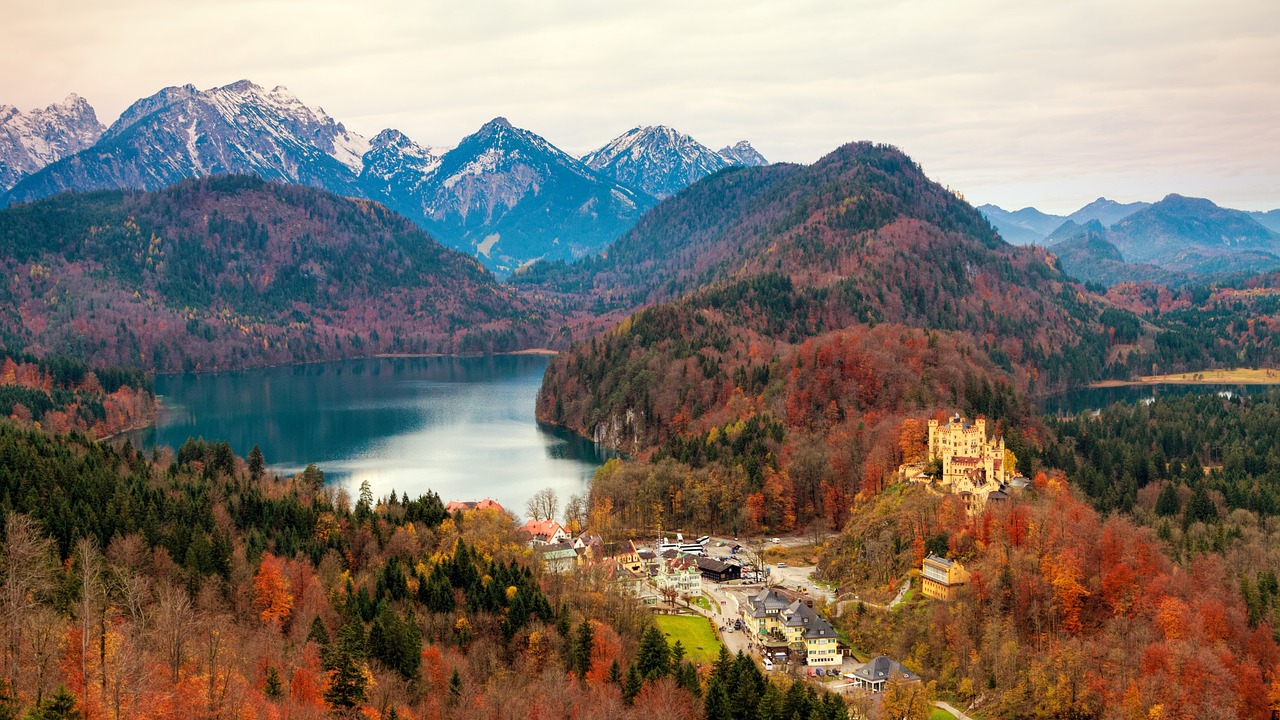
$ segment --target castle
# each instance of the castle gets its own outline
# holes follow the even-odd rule
[[[942,470],[939,485],[961,496],[971,511],[981,509],[989,499],[1004,499],[1006,495],[1003,488],[1006,478],[1004,442],[1002,438],[987,440],[986,419],[978,418],[971,425],[957,413],[944,424],[932,419],[928,424],[928,458],[941,460]]]

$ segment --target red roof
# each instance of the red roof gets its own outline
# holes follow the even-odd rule
[[[563,529],[561,525],[553,520],[535,521],[537,520],[529,520],[520,528],[536,539],[549,539],[553,537],[558,533],[563,533]]]
[[[450,501],[445,507],[447,513],[452,514],[458,511],[494,509],[501,513],[506,513],[505,509],[496,501],[486,497],[480,501]]]

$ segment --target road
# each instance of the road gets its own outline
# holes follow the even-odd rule
[[[934,701],[934,706],[938,707],[950,713],[960,720],[974,720],[949,704],[943,701]]]

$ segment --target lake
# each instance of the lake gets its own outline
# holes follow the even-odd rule
[[[1052,415],[1071,415],[1101,409],[1118,402],[1136,402],[1152,398],[1173,398],[1193,394],[1206,394],[1226,391],[1247,396],[1280,389],[1278,385],[1198,384],[1145,384],[1105,387],[1086,387],[1047,397],[1040,401],[1041,412]]]
[[[526,500],[538,490],[552,486],[563,504],[571,493],[585,493],[595,469],[612,455],[585,438],[535,422],[535,398],[550,357],[535,354],[459,358],[381,358],[214,373],[158,375],[154,384],[163,406],[156,426],[129,435],[134,444],[149,448],[159,445],[177,448],[189,437],[227,441],[237,455],[246,456],[256,442],[272,471],[293,474],[313,462],[324,471],[327,481],[348,487],[354,497],[367,478],[376,498],[395,490],[416,497],[431,488],[445,501],[492,498],[517,515],[523,515]]]

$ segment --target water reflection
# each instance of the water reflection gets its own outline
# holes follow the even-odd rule
[[[534,402],[548,358],[538,356],[499,356],[471,358],[389,358],[290,366],[211,374],[158,376],[155,385],[167,408],[156,427],[133,435],[137,444],[178,446],[189,437],[225,440],[242,456],[257,442],[273,470],[292,473],[314,461],[331,481],[356,488],[367,478],[377,496],[394,490],[415,495],[433,488],[446,500],[493,497],[512,511],[522,511],[526,499],[541,488],[553,486],[564,500],[571,492],[583,492],[595,468],[610,456],[589,440],[534,421]]]

